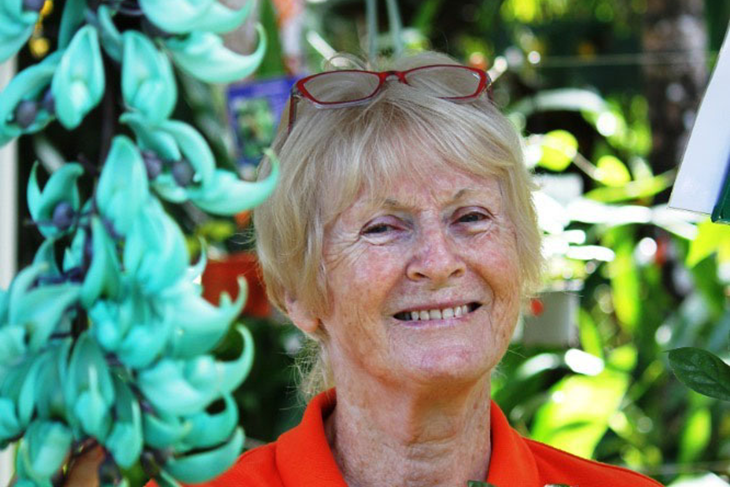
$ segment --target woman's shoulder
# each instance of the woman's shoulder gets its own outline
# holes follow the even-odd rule
[[[223,474],[214,480],[204,484],[207,487],[230,487],[239,485],[249,487],[284,487],[276,465],[276,443],[271,443],[250,450],[240,455],[235,464]]]
[[[574,455],[533,440],[525,439],[532,452],[541,476],[551,482],[572,485],[579,485],[583,487],[596,487],[610,485],[614,487],[661,487],[661,484],[654,480],[631,470],[579,457]]]

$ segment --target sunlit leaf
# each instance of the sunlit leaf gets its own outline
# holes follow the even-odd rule
[[[712,430],[712,418],[711,413],[708,407],[702,407],[694,410],[685,423],[679,444],[679,458],[680,462],[685,463],[696,461],[707,447],[711,438]]]
[[[660,175],[640,180],[632,181],[620,187],[614,187],[610,186],[594,189],[584,194],[584,197],[598,201],[609,203],[615,203],[630,200],[644,198],[653,196],[663,191],[668,188],[673,184],[676,173],[675,171],[669,171]]]
[[[687,267],[694,267],[701,261],[717,251],[721,261],[725,262],[730,261],[730,226],[714,223],[709,219],[699,224],[697,237],[690,244],[690,248],[686,260]]]
[[[639,324],[641,312],[640,293],[641,288],[637,266],[633,256],[634,248],[633,234],[622,227],[613,229],[612,234],[616,239],[613,245],[606,245],[614,249],[615,257],[609,264],[610,279],[615,311],[621,325],[628,331],[634,331]]]
[[[596,166],[597,166],[596,177],[599,181],[608,186],[616,187],[620,187],[631,181],[631,176],[625,164],[619,159],[611,155],[604,155],[597,161]]]
[[[570,376],[557,383],[550,391],[550,400],[537,411],[531,436],[534,439],[583,457],[590,458],[596,446],[607,430],[609,420],[619,407],[629,384],[629,375],[611,370],[605,370],[601,374],[594,376]]]
[[[538,163],[539,166],[558,172],[565,170],[571,164],[577,153],[578,143],[575,137],[569,132],[562,130],[557,130],[546,133],[542,140],[542,155]]]
[[[579,325],[579,333],[581,346],[584,351],[602,359],[603,357],[603,342],[599,331],[592,317],[585,309],[581,308],[579,311],[579,317],[578,321]]]

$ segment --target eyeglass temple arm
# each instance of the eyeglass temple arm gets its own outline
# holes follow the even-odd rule
[[[298,101],[302,96],[296,91],[296,87],[293,88],[290,95],[289,106],[289,111],[287,133],[287,137],[291,133],[294,123],[296,119],[296,112]]]

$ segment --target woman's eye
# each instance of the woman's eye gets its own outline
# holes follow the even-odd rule
[[[458,221],[461,223],[468,223],[480,221],[487,219],[487,215],[477,212],[471,212],[459,217]]]
[[[364,229],[363,234],[370,235],[377,234],[381,234],[387,232],[390,228],[391,230],[392,226],[387,224],[377,224]]]

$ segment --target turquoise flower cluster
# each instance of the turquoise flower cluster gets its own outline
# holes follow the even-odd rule
[[[0,146],[23,134],[36,133],[55,120],[68,129],[75,129],[108,91],[104,59],[120,68],[124,111],[120,119],[130,134],[114,136],[89,200],[81,201],[78,179],[91,177],[80,163],[69,162],[53,173],[41,189],[35,164],[26,192],[30,213],[44,240],[31,265],[18,274],[7,290],[0,290],[0,448],[19,441],[16,464],[17,486],[52,486],[67,459],[82,445],[99,443],[107,454],[98,474],[102,485],[128,485],[123,472],[139,464],[162,485],[203,482],[225,471],[240,453],[244,441],[232,392],[248,374],[253,358],[253,339],[244,327],[237,328],[243,350],[235,361],[220,361],[210,354],[243,308],[245,289],[234,302],[225,294],[218,308],[204,300],[196,280],[205,266],[205,255],[191,267],[183,233],[159,201],[188,202],[212,214],[229,215],[257,206],[273,191],[279,173],[275,157],[272,172],[260,182],[243,182],[234,173],[216,168],[214,157],[204,138],[192,125],[170,118],[178,98],[173,66],[207,82],[227,82],[250,75],[260,63],[267,43],[260,27],[258,48],[249,56],[228,51],[218,35],[239,26],[250,13],[253,0],[237,11],[212,0],[67,0],[62,13],[57,51],[19,73],[0,94]],[[30,37],[44,1],[0,0],[0,62],[14,55]]]

